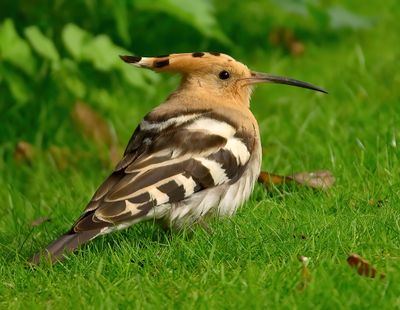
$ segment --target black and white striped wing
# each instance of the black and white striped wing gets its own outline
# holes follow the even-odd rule
[[[207,113],[181,116],[164,121],[152,122],[144,120],[135,132],[128,146],[123,159],[117,166],[112,175],[100,186],[83,214],[73,227],[73,232],[78,232],[96,229],[101,229],[125,223],[130,223],[144,219],[154,208],[167,203],[179,202],[202,190],[237,180],[241,175],[250,157],[250,152],[246,143],[233,126],[224,121],[213,118]]]

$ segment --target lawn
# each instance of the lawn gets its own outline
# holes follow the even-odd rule
[[[252,49],[250,39],[241,45],[244,33],[239,28],[236,38],[233,26],[221,17],[221,27],[235,45],[225,45],[223,37],[190,42],[190,32],[182,35],[189,43],[173,43],[178,52],[220,48],[255,70],[290,76],[316,84],[328,90],[329,95],[278,85],[262,85],[254,92],[251,108],[259,123],[263,145],[263,170],[283,174],[303,171],[330,170],[336,178],[335,185],[324,192],[298,186],[282,186],[268,192],[258,184],[251,198],[231,219],[211,220],[209,232],[199,227],[179,233],[164,232],[154,223],[143,223],[117,233],[99,238],[55,266],[26,267],[27,258],[69,228],[101,182],[111,171],[108,149],[115,144],[119,155],[142,116],[165,98],[179,84],[176,77],[149,75],[150,82],[136,87],[120,80],[114,72],[101,71],[97,76],[85,60],[77,68],[80,79],[87,88],[83,95],[76,91],[65,92],[55,84],[63,77],[41,64],[37,77],[30,78],[21,71],[12,71],[0,55],[0,186],[0,308],[9,309],[44,308],[48,309],[85,308],[252,309],[256,308],[289,309],[333,309],[400,308],[400,87],[399,59],[400,7],[395,0],[384,3],[349,1],[348,10],[371,19],[370,26],[359,29],[319,30],[312,24],[303,28],[294,22],[289,23],[305,48],[304,53],[294,56],[267,40],[271,28],[265,28],[265,49],[259,41]],[[113,142],[102,144],[78,124],[71,112],[77,98],[89,105],[112,130]],[[34,92],[17,104],[13,98],[19,92],[5,84],[6,74],[22,75],[28,88],[32,83]],[[377,269],[378,276],[374,278],[361,275],[346,262],[351,253],[357,253]],[[151,55],[173,52],[159,50],[167,45],[164,38],[150,47],[128,45],[133,51]],[[22,141],[29,143],[29,150],[15,155],[16,145]],[[215,16],[226,17],[230,11],[220,3]],[[281,23],[290,13],[274,14],[274,22]],[[299,255],[310,258],[306,269],[299,260]],[[49,220],[33,227],[32,222],[44,216]],[[195,27],[193,31],[203,37],[211,36]],[[250,1],[247,9],[252,12],[257,1]],[[118,53],[107,56],[117,59]],[[54,37],[60,28],[54,27]],[[157,39],[150,34],[148,41]]]

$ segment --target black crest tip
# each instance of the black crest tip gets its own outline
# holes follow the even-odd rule
[[[139,62],[142,58],[143,57],[137,56],[121,55],[119,56],[124,62],[129,63],[135,63]]]

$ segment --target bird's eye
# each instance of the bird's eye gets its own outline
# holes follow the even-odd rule
[[[219,73],[219,77],[221,80],[225,80],[229,78],[230,76],[229,72],[225,70],[224,70]]]

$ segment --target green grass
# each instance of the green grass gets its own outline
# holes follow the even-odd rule
[[[26,258],[69,228],[101,181],[110,172],[110,167],[102,161],[95,143],[82,137],[69,117],[69,107],[62,107],[52,102],[42,102],[39,113],[25,107],[6,108],[0,123],[1,142],[0,150],[0,307],[9,309],[42,308],[162,308],[239,309],[268,308],[299,309],[376,308],[387,309],[400,308],[400,148],[400,72],[397,68],[400,57],[399,24],[400,13],[394,1],[379,12],[379,20],[373,28],[357,33],[349,32],[322,44],[307,42],[305,56],[295,59],[276,51],[238,51],[236,57],[256,70],[285,74],[323,86],[329,91],[329,96],[277,85],[260,86],[254,95],[251,108],[259,121],[265,152],[262,169],[282,174],[323,169],[330,169],[337,178],[336,186],[324,193],[298,187],[279,188],[268,194],[259,184],[250,199],[232,219],[211,220],[212,235],[197,227],[192,233],[166,233],[152,223],[139,224],[127,230],[99,238],[60,264],[32,269],[25,267]],[[134,89],[123,89],[113,86],[111,101],[99,108],[100,113],[112,123],[121,141],[127,141],[132,131],[143,115],[164,98],[176,84],[176,79],[164,78],[146,94]],[[346,264],[349,253],[358,253],[386,275],[384,280],[361,277]],[[13,158],[14,145],[21,140],[27,140],[37,148],[36,160],[31,164],[19,164]],[[59,169],[46,149],[52,145],[68,148],[72,153],[66,169]],[[305,289],[299,290],[301,266],[297,258],[300,254],[310,258],[311,281]],[[40,216],[49,216],[52,220],[33,229],[29,223]],[[377,14],[372,7],[358,7],[359,11],[372,15]]]

